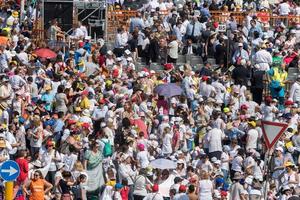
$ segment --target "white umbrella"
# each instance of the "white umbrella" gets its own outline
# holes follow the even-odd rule
[[[162,158],[160,159],[158,159],[151,161],[150,166],[157,169],[175,169],[176,167],[176,162],[174,162],[174,161]]]

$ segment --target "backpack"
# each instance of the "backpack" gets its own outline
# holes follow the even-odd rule
[[[106,142],[102,140],[103,144],[104,142],[103,155],[104,157],[108,157],[112,155],[112,147],[109,141],[107,142]]]

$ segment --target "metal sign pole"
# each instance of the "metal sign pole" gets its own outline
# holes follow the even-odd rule
[[[264,173],[266,177],[266,178],[263,190],[264,192],[263,194],[264,200],[268,199],[267,198],[267,194],[269,178],[268,172],[269,174],[269,159],[270,155],[269,157],[270,150],[268,149],[265,156],[264,161],[264,168],[265,172]]]
[[[21,6],[20,11],[20,21],[22,22],[24,19],[24,14],[25,0],[21,0],[21,1],[20,5],[21,3],[20,8]]]
[[[14,183],[13,181],[9,181],[5,183],[5,200],[13,200],[13,195]]]
[[[109,8],[107,1],[105,3],[105,25],[104,23],[105,29],[105,35],[103,36],[105,36],[104,40],[107,42],[108,42],[108,27],[107,29],[108,25],[107,27],[108,23],[108,6]]]

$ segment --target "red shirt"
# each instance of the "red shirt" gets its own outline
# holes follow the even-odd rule
[[[99,55],[98,58],[98,62],[100,67],[103,67],[101,66],[105,65],[106,57],[103,55]]]
[[[19,166],[20,170],[20,174],[18,178],[17,177],[17,181],[22,183],[27,179],[28,175],[29,168],[28,167],[28,161],[26,159],[22,158],[18,158],[17,160],[16,158],[16,161]]]
[[[130,187],[124,186],[120,191],[120,192],[122,199],[123,200],[128,200],[129,188]]]

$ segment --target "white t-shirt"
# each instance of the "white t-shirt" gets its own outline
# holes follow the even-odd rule
[[[38,136],[40,137],[37,139],[32,136],[30,139],[30,146],[33,147],[41,147],[42,146],[42,142],[43,140],[42,136]],[[37,135],[37,130],[36,131],[35,129],[34,134]]]
[[[284,2],[284,3],[279,4],[279,14],[282,15],[288,15],[290,11],[290,7],[288,3]]]
[[[256,149],[257,147],[257,143],[258,137],[259,135],[257,130],[255,129],[250,129],[247,134],[247,140],[246,147],[247,151],[249,149]]]
[[[171,154],[172,152],[172,146],[171,142],[172,138],[171,134],[167,133],[164,137],[163,140],[162,153],[167,154]]]
[[[175,41],[173,41],[168,44],[169,50],[168,54],[171,58],[176,59],[178,58],[178,42],[174,40]]]
[[[243,158],[241,156],[237,156],[233,159],[232,164],[232,170],[240,172],[242,172],[242,170]]]
[[[223,152],[222,151],[221,158],[221,169],[228,170],[229,172],[229,155],[227,153]],[[226,161],[228,162],[225,162]]]
[[[113,200],[122,200],[122,199],[121,195],[119,191],[114,191],[112,196],[113,198]]]
[[[17,57],[25,64],[27,64],[29,61],[28,54],[24,52],[19,52],[21,53],[17,54]]]
[[[146,168],[149,164],[149,156],[147,151],[140,151],[142,152],[138,152],[137,155],[137,160],[140,162],[141,168]]]
[[[71,155],[63,155],[62,157],[62,161],[65,165],[65,168],[63,168],[67,171],[69,171],[73,170],[74,165],[77,160],[77,155],[73,154],[69,154]]]
[[[225,136],[223,132],[220,129],[214,128],[208,132],[207,138],[209,145],[209,152],[222,151],[222,138],[226,137]]]
[[[9,144],[16,144],[17,142],[15,137],[12,133],[8,132],[6,134],[6,140],[7,140]],[[13,148],[9,150],[8,149],[9,154],[15,154],[17,151],[17,147],[15,147]]]

